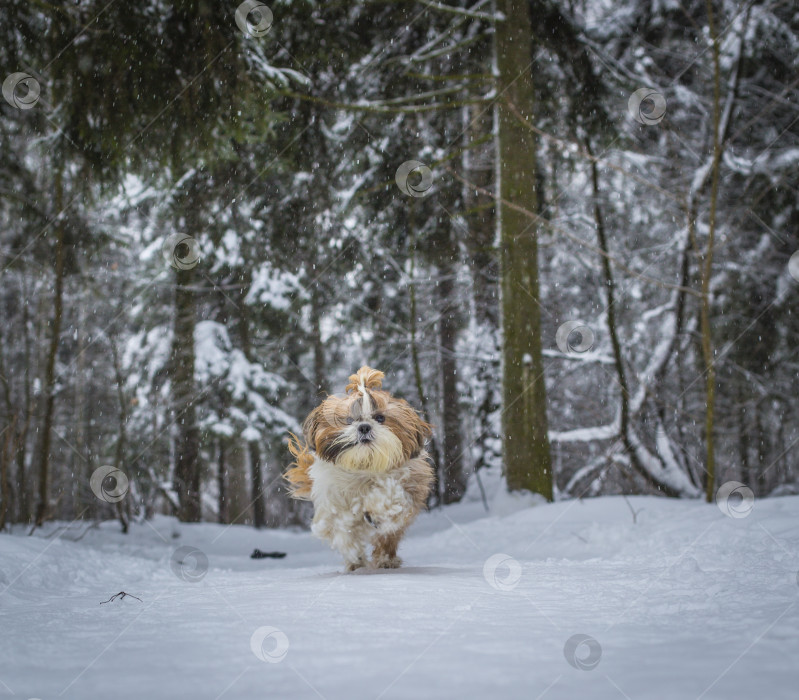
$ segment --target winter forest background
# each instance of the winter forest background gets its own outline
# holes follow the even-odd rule
[[[0,15],[0,257],[0,456],[0,529],[56,520],[121,518],[123,525],[163,512],[180,518],[277,527],[308,523],[309,507],[289,500],[279,477],[290,461],[285,438],[326,393],[341,392],[349,374],[365,362],[386,372],[386,387],[411,401],[436,427],[432,445],[440,486],[431,506],[480,496],[481,478],[505,470],[509,488],[535,490],[555,500],[610,494],[648,494],[711,499],[721,483],[738,480],[760,497],[797,492],[799,328],[799,13],[794,2],[654,0],[513,2],[318,2],[224,3],[209,0],[51,3],[5,0]],[[101,466],[109,478],[103,500],[94,495],[91,480]]]

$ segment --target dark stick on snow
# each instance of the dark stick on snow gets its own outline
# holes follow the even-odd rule
[[[112,596],[106,601],[100,603],[100,605],[116,600],[119,596],[120,601],[126,597],[130,597],[134,598],[140,602],[144,602],[141,599],[131,594],[122,591]]]
[[[250,556],[250,558],[254,559],[269,558],[282,558],[286,556],[286,552],[263,552],[256,548]]]

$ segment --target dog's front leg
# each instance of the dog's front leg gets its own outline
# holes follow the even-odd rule
[[[348,519],[337,523],[331,542],[333,546],[344,558],[346,571],[351,572],[367,565],[368,561],[366,555],[366,543],[364,539],[360,522]]]
[[[336,512],[324,507],[317,507],[312,524],[312,532],[317,536],[330,542],[331,547],[340,553],[344,558],[346,571],[350,572],[367,565],[366,548],[366,539],[363,534],[362,515]]]

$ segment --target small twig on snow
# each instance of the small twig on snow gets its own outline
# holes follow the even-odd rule
[[[629,508],[632,514],[633,520],[633,524],[637,524],[637,515],[642,512],[643,508],[636,511],[632,506],[628,499],[626,495],[622,495]]]
[[[134,598],[140,602],[144,602],[141,599],[131,594],[122,591],[112,596],[106,601],[100,603],[101,605],[115,600],[119,597],[120,601],[126,597],[130,597]]]

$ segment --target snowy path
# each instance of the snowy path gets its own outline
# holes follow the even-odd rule
[[[226,698],[384,698],[667,699],[767,697],[771,700],[799,697],[799,496],[758,501],[749,517],[733,519],[704,503],[637,497],[629,500],[639,512],[636,525],[623,499],[607,498],[514,509],[507,500],[499,508],[509,514],[486,517],[479,504],[465,503],[421,517],[402,547],[405,569],[342,575],[338,558],[308,534],[211,525],[183,525],[165,517],[135,528],[126,538],[112,521],[72,542],[86,527],[77,525],[58,538],[42,536],[0,535],[0,698]],[[209,570],[198,582],[181,580],[172,570],[169,558],[177,546],[196,546],[209,557]],[[576,633],[593,637],[576,648],[578,670],[567,662],[563,648]],[[278,629],[255,648],[271,662],[261,661],[251,649],[251,637],[262,626]],[[247,558],[254,548],[289,552],[284,560]],[[500,552],[514,560],[484,573],[485,562]],[[140,598],[98,604],[121,590]]]

